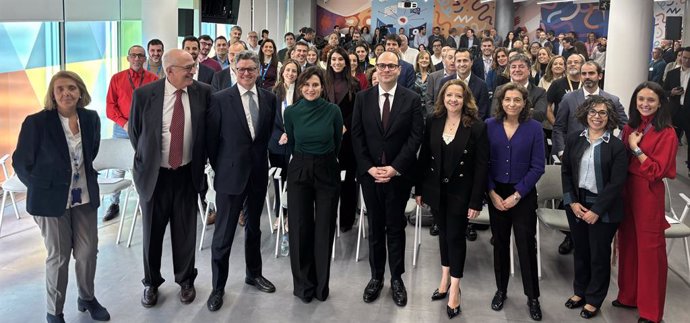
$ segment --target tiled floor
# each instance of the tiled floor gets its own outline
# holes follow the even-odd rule
[[[223,308],[213,314],[206,309],[205,302],[210,291],[211,270],[209,247],[198,253],[196,261],[200,276],[196,279],[197,298],[191,305],[181,305],[178,299],[179,287],[173,282],[170,243],[166,241],[163,263],[163,276],[168,280],[160,289],[159,305],[147,310],[140,305],[142,269],[141,226],[136,227],[132,248],[127,248],[124,244],[114,245],[118,221],[102,224],[99,230],[100,246],[96,281],[97,297],[110,311],[113,322],[413,322],[430,322],[447,321],[445,301],[431,302],[430,295],[437,286],[440,273],[437,241],[423,227],[422,242],[417,267],[412,266],[412,246],[414,227],[408,225],[407,236],[406,273],[403,277],[408,289],[409,300],[407,307],[399,308],[391,300],[388,281],[380,298],[369,305],[362,301],[362,291],[369,278],[368,247],[363,243],[359,262],[355,262],[356,229],[341,235],[332,267],[329,299],[325,302],[315,301],[306,305],[292,295],[292,283],[288,258],[274,258],[275,237],[266,232],[267,227],[265,214],[262,218],[264,267],[263,272],[277,287],[276,294],[264,294],[243,283],[244,273],[242,239],[243,233],[239,233],[231,259],[231,269]],[[0,240],[0,322],[42,322],[45,316],[44,258],[45,252],[39,230],[26,213],[20,220],[14,218],[14,212],[8,206]],[[519,276],[519,265],[509,288],[506,306],[500,313],[492,311],[489,305],[495,289],[492,262],[492,252],[488,231],[480,231],[478,241],[468,243],[468,253],[462,287],[462,313],[454,322],[530,322]],[[541,281],[541,301],[545,322],[582,322],[577,310],[568,310],[562,305],[572,291],[572,256],[561,256],[556,252],[563,235],[541,226],[543,277]],[[676,274],[669,270],[665,322],[687,322],[690,312],[687,301],[690,287]],[[591,322],[637,322],[637,311],[614,308],[609,305],[617,293],[615,268],[609,294],[600,316]],[[68,322],[91,322],[90,317],[76,310],[76,288],[72,272],[65,309],[65,317]],[[679,167],[679,178],[670,184],[675,194],[673,204],[678,213],[684,208],[676,192],[689,192],[690,183],[683,167]],[[673,268],[688,278],[682,242],[675,245],[669,261]],[[206,240],[206,246],[210,246],[210,228]]]

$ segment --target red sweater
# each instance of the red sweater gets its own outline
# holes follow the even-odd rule
[[[155,74],[147,71],[142,68],[139,73],[131,69],[131,68],[117,73],[112,76],[109,86],[106,99],[106,113],[107,117],[116,123],[123,128],[129,119],[133,91],[142,85],[150,83],[159,79]]]

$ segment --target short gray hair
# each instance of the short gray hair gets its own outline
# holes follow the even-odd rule
[[[531,62],[529,58],[526,55],[519,53],[515,55],[514,55],[509,59],[508,64],[509,65],[516,61],[521,61],[525,63],[528,67],[531,66]]]
[[[234,62],[235,66],[240,60],[252,60],[255,64],[257,68],[260,66],[259,58],[257,54],[253,51],[249,50],[244,50],[234,56]]]

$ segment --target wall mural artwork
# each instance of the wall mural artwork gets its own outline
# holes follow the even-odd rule
[[[423,26],[427,28],[427,35],[431,35],[431,28],[434,17],[434,2],[410,1],[415,4],[416,8],[400,8],[398,0],[372,0],[372,21],[376,22],[375,27],[388,26],[388,33],[397,33],[399,28],[403,27],[411,43],[415,36]]]
[[[447,35],[450,28],[454,27],[457,29],[461,29],[467,26],[471,28],[476,32],[496,26],[495,25],[495,2],[483,3],[479,0],[435,0],[434,26],[440,26],[443,34]]]
[[[583,4],[561,3],[541,5],[541,20],[546,30],[554,30],[556,34],[571,31],[576,31],[579,39],[586,39],[587,32],[593,32],[599,35],[607,35],[608,31],[608,18],[609,12],[599,10],[598,4]]]
[[[656,47],[660,46],[660,41],[664,39],[665,35],[666,22],[666,18],[669,17],[683,16],[685,4],[688,0],[675,0],[671,1],[666,1],[654,2],[654,23],[653,46]]]
[[[317,35],[325,36],[329,34],[333,31],[333,26],[338,25],[341,29],[341,33],[347,33],[349,26],[356,26],[358,29],[371,24],[371,0],[347,0],[329,1],[319,0],[317,3],[317,24],[316,29]]]

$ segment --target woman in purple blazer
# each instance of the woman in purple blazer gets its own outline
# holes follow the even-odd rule
[[[502,309],[505,301],[509,278],[509,251],[511,228],[514,232],[522,274],[524,292],[527,297],[530,315],[533,320],[539,321],[542,317],[539,301],[539,287],[537,271],[536,246],[537,197],[535,185],[544,172],[545,164],[543,131],[540,123],[530,118],[530,105],[527,91],[522,85],[507,83],[496,95],[499,105],[495,112],[495,117],[486,120],[490,149],[488,187],[490,220],[494,243],[494,269],[497,286],[497,291],[491,303],[492,310],[498,311]]]

